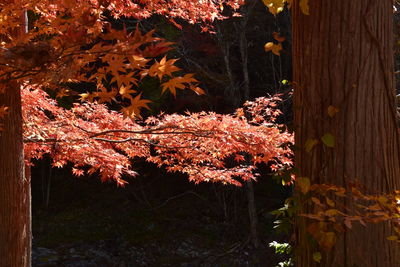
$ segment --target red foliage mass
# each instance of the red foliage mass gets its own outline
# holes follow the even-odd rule
[[[126,183],[122,178],[122,174],[135,175],[131,168],[131,160],[137,157],[142,157],[172,172],[181,172],[187,174],[190,180],[196,183],[204,181],[220,182],[241,185],[240,180],[256,179],[256,163],[273,163],[275,171],[291,164],[290,153],[287,144],[291,143],[293,138],[291,134],[281,131],[275,121],[280,112],[273,108],[278,98],[261,98],[249,103],[232,115],[222,115],[211,112],[189,113],[185,115],[174,114],[151,117],[140,124],[115,111],[109,110],[104,104],[92,103],[75,104],[71,111],[61,108],[41,90],[27,85],[23,90],[23,106],[25,146],[25,154],[27,163],[32,158],[39,158],[48,152],[53,160],[53,166],[62,167],[69,161],[74,165],[73,170],[75,175],[89,174],[98,171],[103,179],[114,179],[120,184]],[[236,164],[227,164],[228,158],[236,160]],[[154,147],[155,153],[150,153],[150,147]]]
[[[145,76],[160,79],[162,92],[167,91],[175,95],[178,89],[189,88],[199,94],[203,93],[192,74],[175,76],[180,69],[174,64],[178,59],[167,59],[165,53],[171,49],[171,43],[154,36],[153,31],[143,34],[137,29],[114,29],[108,20],[110,16],[117,18],[126,17],[139,19],[148,17],[153,14],[158,14],[171,18],[181,18],[193,23],[207,23],[222,17],[223,4],[236,8],[245,1],[240,0],[205,1],[155,0],[149,1],[135,0],[18,0],[8,4],[0,3],[2,18],[0,22],[0,33],[2,40],[0,54],[0,93],[10,89],[6,86],[11,78],[23,85],[23,106],[25,134],[25,152],[27,163],[32,158],[39,158],[48,153],[53,159],[53,166],[62,167],[69,161],[74,165],[73,174],[81,175],[98,171],[103,179],[114,179],[120,184],[124,183],[122,174],[135,175],[129,166],[135,157],[145,157],[148,161],[165,166],[167,170],[187,173],[191,182],[216,181],[240,185],[239,179],[255,179],[254,169],[257,163],[274,163],[274,170],[290,164],[290,150],[284,145],[292,140],[292,135],[280,131],[274,121],[279,112],[272,108],[276,99],[260,99],[232,115],[223,115],[209,112],[193,113],[182,115],[162,115],[148,119],[140,124],[130,118],[140,116],[140,112],[150,101],[142,98],[140,83]],[[71,110],[62,109],[40,89],[54,89],[59,97],[73,93],[67,85],[73,82],[87,82],[97,87],[96,91],[80,95],[92,103],[75,104]],[[16,36],[13,32],[24,27],[21,17],[24,10],[30,10],[34,15],[29,32]],[[109,109],[100,103],[113,101],[122,104],[123,115]],[[0,107],[0,116],[5,116],[7,107]],[[236,160],[238,164],[226,164],[232,158]],[[150,147],[154,147],[155,154],[150,154]]]

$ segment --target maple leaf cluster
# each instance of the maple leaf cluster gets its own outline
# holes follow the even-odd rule
[[[23,106],[25,155],[27,163],[33,158],[40,158],[45,154],[50,154],[54,167],[63,167],[69,162],[73,164],[73,173],[77,175],[100,173],[103,180],[114,179],[121,185],[126,182],[122,179],[122,174],[136,175],[130,168],[132,159],[143,156],[148,161],[164,167],[171,172],[179,172],[187,174],[190,180],[196,183],[207,181],[241,185],[240,180],[256,179],[256,163],[272,163],[280,168],[291,165],[290,154],[291,152],[287,145],[292,142],[292,135],[281,131],[273,121],[278,114],[270,109],[276,99],[258,99],[256,104],[247,103],[250,108],[245,108],[232,115],[223,115],[210,112],[164,115],[149,118],[139,123],[109,109],[104,105],[96,102],[77,104],[70,110],[63,109],[43,91],[29,85],[23,89]],[[257,115],[255,121],[251,114],[255,110],[269,116],[262,119]],[[245,110],[247,116],[238,115]],[[265,112],[261,112],[261,105],[264,105]]]
[[[114,29],[110,20],[121,18],[142,19],[157,13],[171,19],[178,18],[194,23],[210,23],[214,20],[223,18],[221,6],[228,5],[236,9],[243,1],[235,0],[213,1],[193,1],[163,0],[142,1],[122,0],[57,0],[20,0],[18,1],[3,1],[0,5],[0,34],[1,38],[0,49],[0,93],[6,90],[10,80],[16,80],[22,83],[27,82],[33,86],[39,85],[43,88],[57,91],[58,97],[77,93],[70,89],[70,83],[86,82],[96,87],[95,91],[85,93],[81,95],[81,99],[96,100],[100,102],[116,102],[122,106],[122,110],[126,116],[139,117],[141,108],[148,108],[149,100],[141,100],[140,81],[147,77],[156,77],[160,80],[162,92],[169,91],[175,96],[177,89],[189,88],[198,94],[204,93],[197,85],[197,80],[190,74],[178,76],[180,69],[175,65],[176,59],[167,59],[166,54],[173,44],[154,36],[154,30],[143,35],[137,28],[124,24],[122,28]],[[4,116],[5,107],[1,107],[0,119]],[[29,16],[29,22],[23,19],[25,11]]]
[[[245,2],[240,0],[204,1],[155,0],[149,1],[113,0],[20,0],[0,3],[0,66],[0,93],[10,89],[8,85],[11,79],[22,84],[25,149],[27,161],[50,153],[54,166],[61,167],[70,162],[76,175],[99,172],[103,179],[114,179],[120,184],[124,183],[122,174],[135,175],[131,168],[131,160],[137,157],[144,157],[149,161],[165,167],[169,170],[186,173],[193,182],[216,181],[240,185],[239,179],[255,179],[254,169],[258,163],[274,163],[274,170],[290,164],[290,150],[284,145],[291,141],[292,135],[279,130],[273,120],[263,119],[266,115],[273,119],[278,113],[263,113],[254,107],[271,107],[273,100],[253,106],[244,107],[245,115],[223,115],[205,112],[182,115],[166,115],[150,118],[140,124],[131,119],[139,118],[142,108],[148,109],[150,101],[142,98],[140,83],[146,77],[159,79],[163,93],[167,91],[175,95],[177,90],[188,88],[199,94],[203,93],[192,74],[181,75],[175,59],[168,59],[166,54],[174,44],[155,36],[153,31],[144,34],[139,29],[125,24],[117,29],[109,22],[113,19],[124,18],[144,19],[155,13],[166,16],[175,24],[174,18],[181,18],[193,23],[201,22],[205,23],[222,18],[223,5],[228,5],[235,9]],[[62,109],[41,90],[55,90],[58,97],[77,94],[71,88],[71,83],[83,83],[96,88],[80,95],[81,99],[90,101],[75,105],[71,110]],[[108,109],[103,102],[115,102],[121,106],[123,114]],[[30,15],[28,31],[16,34],[25,28],[24,11]],[[0,115],[5,116],[8,107],[1,107]],[[256,117],[248,119],[252,113]]]

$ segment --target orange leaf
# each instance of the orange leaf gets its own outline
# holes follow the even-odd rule
[[[140,113],[141,109],[143,108],[150,109],[148,105],[147,104],[152,102],[150,100],[142,99],[141,98],[141,94],[139,94],[131,101],[131,105],[122,109],[122,111],[126,116],[131,117],[136,117],[141,118]]]
[[[281,36],[278,32],[273,32],[273,38],[280,43],[283,43],[281,42],[285,41],[285,37]]]
[[[337,113],[339,112],[339,109],[331,105],[330,105],[327,110],[329,117],[333,118],[336,114]]]
[[[133,94],[137,92],[136,91],[131,89],[131,86],[126,86],[122,85],[119,90],[119,92],[122,97],[122,98],[126,98],[130,99],[133,97],[129,94]]]
[[[323,207],[325,207],[325,205],[321,203],[321,202],[318,198],[312,197],[311,198],[312,202],[313,202],[317,205]]]
[[[173,59],[167,60],[165,55],[161,60],[160,62],[157,62],[153,64],[150,68],[148,72],[149,75],[153,77],[156,76],[161,80],[163,76],[167,75],[172,77],[172,73],[181,70],[173,64],[177,61],[177,59]]]
[[[282,50],[282,46],[281,43],[277,44],[274,44],[273,42],[269,42],[264,45],[264,48],[266,52],[270,51],[274,54],[278,56],[280,56],[280,51]]]
[[[205,91],[199,87],[195,86],[190,86],[190,89],[196,93],[198,95],[204,95],[205,93]]]
[[[185,89],[187,84],[194,82],[198,82],[197,81],[194,77],[193,79],[193,74],[187,74],[182,77],[177,77],[173,78],[162,84],[162,93],[163,93],[168,90],[175,96],[176,96],[176,89]]]
[[[128,57],[128,61],[130,62],[130,67],[134,68],[135,69],[140,69],[146,66],[147,62],[151,61],[150,60],[140,56],[134,55]]]
[[[0,118],[2,118],[6,115],[8,114],[9,107],[7,107],[3,105],[3,106],[0,107]]]
[[[345,218],[343,222],[347,228],[351,229],[352,228],[352,224],[350,219],[349,218]]]
[[[326,203],[331,207],[335,207],[335,202],[330,199],[331,198],[326,197]]]

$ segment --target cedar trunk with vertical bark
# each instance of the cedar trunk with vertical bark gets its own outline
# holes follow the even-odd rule
[[[21,99],[19,87],[16,82],[10,82],[9,86],[4,94],[0,94],[0,104],[9,107],[9,113],[3,122],[4,128],[0,133],[0,266],[15,267],[21,267],[30,266],[30,261],[31,255],[30,248],[31,240],[30,207],[30,186],[29,175],[25,179],[24,166],[22,128]]]
[[[385,193],[400,189],[400,173],[399,142],[395,114],[395,92],[393,80],[392,21],[392,0],[309,0],[310,8],[310,15],[305,15],[300,11],[299,0],[295,0],[292,7],[293,17],[293,63],[295,91],[295,102],[296,146],[295,161],[301,176],[310,178],[313,183],[328,183],[344,186],[352,180],[358,180],[374,193]],[[324,266],[363,267],[400,266],[400,248],[398,244],[385,240],[391,234],[390,225],[370,225],[366,227],[357,225],[340,236],[333,250],[324,254],[320,265],[313,261],[312,256],[313,252],[322,251],[310,239],[306,230],[307,220],[299,218],[296,227],[296,267]],[[332,149],[323,145],[320,138],[327,133],[331,133],[335,138],[335,145]],[[303,149],[307,139],[318,138],[320,142],[309,154]],[[333,118],[328,116],[327,109],[331,105],[340,110]],[[310,211],[311,207],[304,207],[305,211]],[[351,207],[351,201],[347,201],[348,207]]]
[[[0,266],[9,267],[27,267],[31,266],[31,205],[30,176],[29,169],[25,174],[24,162],[23,145],[22,118],[20,86],[16,81],[10,80],[4,93],[0,93],[0,106],[5,106],[9,108],[9,112],[1,123],[3,124],[3,128],[0,132]],[[21,28],[10,34],[16,35],[25,33],[25,27]],[[25,15],[21,15],[21,20],[23,26],[26,21]]]

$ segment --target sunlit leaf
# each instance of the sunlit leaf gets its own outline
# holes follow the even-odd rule
[[[316,262],[320,263],[320,262],[322,258],[322,256],[320,252],[314,252],[313,255],[313,260]]]
[[[326,145],[328,147],[333,148],[335,145],[335,138],[331,133],[328,133],[324,134],[321,138],[321,139],[324,145]]]
[[[300,8],[303,13],[303,14],[308,15],[310,15],[309,6],[309,0],[300,0]]]

